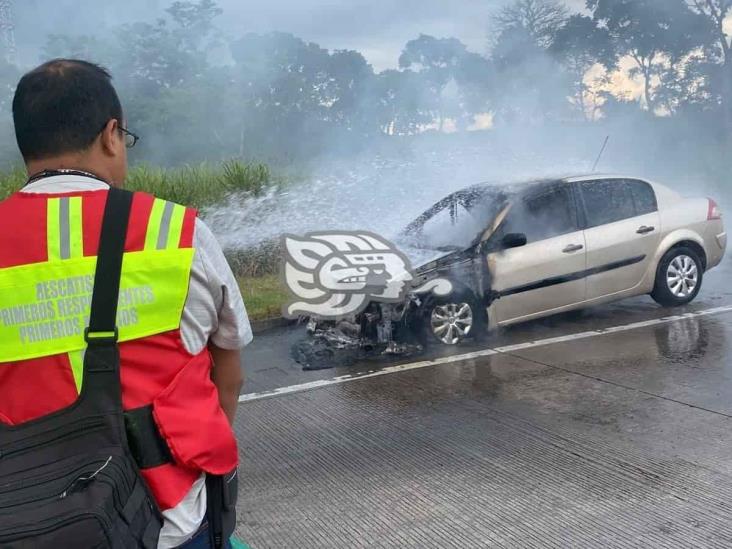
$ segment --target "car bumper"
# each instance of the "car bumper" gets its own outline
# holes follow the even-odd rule
[[[728,239],[727,233],[724,231],[714,231],[713,238],[707,239],[707,249],[706,251],[708,256],[707,269],[710,269],[717,266],[722,260],[726,251]]]
[[[718,235],[716,235],[715,239],[719,247],[722,251],[726,250],[727,242],[727,233],[725,232]]]

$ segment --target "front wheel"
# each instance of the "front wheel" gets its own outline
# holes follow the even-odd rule
[[[671,307],[686,305],[694,300],[700,291],[703,279],[703,263],[695,251],[687,247],[680,247],[669,250],[663,257],[658,268],[654,289],[650,296],[662,306]]]
[[[470,337],[480,338],[486,328],[485,312],[476,299],[471,296],[451,296],[445,299],[437,300],[428,306],[424,318],[424,330],[428,340],[451,346],[458,345]]]

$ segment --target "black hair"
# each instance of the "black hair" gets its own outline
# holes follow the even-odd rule
[[[110,120],[117,119],[122,125],[123,113],[119,98],[112,84],[110,72],[100,66],[86,61],[70,59],[56,59],[43,64],[22,77],[17,87],[13,102],[13,114],[17,143],[25,160],[36,160],[66,153],[82,151],[88,149]]]

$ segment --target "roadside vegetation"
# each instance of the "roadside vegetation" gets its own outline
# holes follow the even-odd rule
[[[130,190],[148,192],[164,199],[200,209],[222,203],[230,194],[245,193],[257,196],[265,190],[282,182],[273,176],[267,165],[256,163],[249,163],[234,160],[215,165],[206,163],[193,166],[186,166],[170,169],[155,167],[144,164],[135,166],[130,169],[125,187]],[[22,187],[27,177],[24,168],[17,167],[0,174],[0,199],[5,198]]]
[[[141,165],[132,168],[127,179],[126,188],[135,191],[145,191],[164,199],[200,209],[219,204],[232,194],[245,193],[257,196],[276,183],[269,169],[265,164],[228,161],[219,165],[203,164],[170,169]]]
[[[283,304],[287,301],[288,293],[279,275],[281,257],[281,249],[277,241],[263,243],[256,247],[247,249],[227,252],[227,258],[238,280],[250,319],[255,320],[263,320],[279,317]]]
[[[0,174],[0,200],[4,199],[21,188],[27,180],[27,175],[25,169],[20,167],[17,167]]]
[[[239,277],[238,279],[242,294],[247,310],[250,319],[256,321],[276,318],[281,315],[282,306],[286,303],[288,297],[288,293],[278,274],[272,274],[270,275],[255,277]]]

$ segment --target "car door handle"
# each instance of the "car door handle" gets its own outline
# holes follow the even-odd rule
[[[563,253],[567,254],[576,252],[581,250],[585,247],[583,245],[579,245],[573,244],[574,245],[570,245],[565,248],[564,247]]]
[[[642,235],[651,233],[655,231],[655,227],[651,226],[642,226],[635,232]]]

